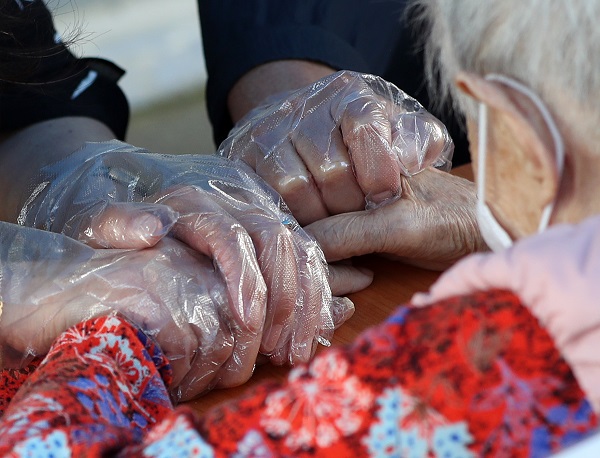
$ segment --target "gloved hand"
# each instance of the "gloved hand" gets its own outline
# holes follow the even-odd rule
[[[153,246],[167,235],[177,220],[179,214],[166,205],[132,202],[126,203],[101,201],[84,213],[86,217],[77,223],[77,229],[70,232],[72,237],[94,248],[108,248],[141,249]]]
[[[421,173],[410,178],[402,177],[402,196],[396,201],[373,209],[332,216],[315,222],[305,227],[306,231],[316,238],[330,262],[370,253],[379,253],[418,266],[436,270],[446,268],[463,256],[474,251],[483,250],[486,246],[478,230],[475,212],[476,190],[472,182],[429,167]]]
[[[538,319],[552,337],[557,348],[568,362],[596,410],[600,409],[600,333],[600,308],[598,300],[600,293],[600,217],[593,217],[580,224],[555,226],[541,234],[523,239],[508,249],[500,252],[470,256],[442,275],[429,292],[415,295],[411,301],[414,305],[423,306],[448,297],[493,289],[505,289],[514,292]]]
[[[83,149],[43,171],[43,181],[49,184],[31,198],[22,212],[24,224],[68,235],[77,238],[86,232],[99,209],[105,210],[107,204],[139,202],[164,205],[177,212],[178,217],[170,233],[197,251],[213,259],[227,286],[227,302],[238,327],[257,336],[261,353],[269,355],[275,364],[305,362],[313,354],[317,340],[327,345],[335,327],[351,315],[353,307],[348,299],[332,298],[327,281],[327,268],[320,248],[299,226],[276,193],[241,163],[237,164],[222,158],[211,156],[173,156],[152,154],[122,142],[88,143]],[[240,383],[248,377],[245,368],[253,368],[258,348],[252,347],[252,351],[234,352],[237,368],[231,368],[231,380],[238,374]]]
[[[21,367],[32,357],[44,354],[58,335],[76,323],[97,316],[118,312],[141,327],[147,334],[155,338],[171,363],[175,373],[171,389],[176,399],[189,399],[213,387],[224,387],[240,383],[251,375],[253,366],[245,362],[254,357],[260,344],[261,327],[252,329],[235,315],[229,305],[224,281],[209,259],[170,237],[161,240],[155,247],[137,251],[127,250],[94,249],[63,235],[0,222],[0,290],[2,294],[2,312],[0,316],[0,361],[3,367]]]
[[[302,89],[270,98],[265,104],[254,109],[238,122],[218,149],[220,155],[246,162],[282,196],[296,218],[302,226],[330,215],[365,209],[365,199],[369,208],[399,196],[401,190],[400,175],[411,176],[431,165],[449,170],[454,147],[444,125],[429,113],[415,100],[390,83],[376,76],[346,71],[340,71]]]

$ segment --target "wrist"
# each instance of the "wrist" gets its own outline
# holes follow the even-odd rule
[[[251,110],[262,103],[266,98],[275,94],[304,87],[322,78],[335,72],[336,70],[324,64],[316,62],[300,60],[278,60],[255,67],[240,78],[232,88],[228,97],[228,108],[234,124]]]
[[[4,197],[3,204],[0,208],[0,220],[11,222],[16,222],[21,209],[31,194],[32,188],[38,185],[41,171],[44,167],[59,161],[77,150],[87,141],[102,141],[114,138],[112,131],[102,123],[92,118],[80,117],[64,117],[37,123],[4,137],[0,143],[0,192]]]

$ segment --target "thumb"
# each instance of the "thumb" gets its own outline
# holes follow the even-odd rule
[[[331,309],[333,321],[336,330],[354,314],[355,308],[353,302],[349,299],[345,297],[337,297],[333,296],[332,299]]]
[[[315,238],[323,251],[328,262],[332,262],[372,253],[383,252],[386,232],[386,225],[381,225],[380,212],[360,211],[332,216],[322,219],[304,227],[305,231]]]
[[[166,205],[135,202],[128,203],[105,203],[101,209],[90,216],[88,225],[83,224],[79,229],[78,234],[72,234],[79,240],[94,248],[137,249],[152,247],[167,234],[178,219],[178,213]]]
[[[374,274],[373,272],[365,268],[342,264],[338,264],[334,265],[329,265],[328,280],[333,296],[341,296],[359,291],[369,286],[372,282]]]

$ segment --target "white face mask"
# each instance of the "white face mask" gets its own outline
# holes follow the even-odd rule
[[[485,182],[486,176],[485,172],[487,149],[487,105],[479,103],[478,150],[477,188],[478,189],[477,216],[479,227],[484,240],[493,251],[499,251],[512,245],[513,241],[509,235],[494,216],[485,201]],[[555,149],[556,164],[559,178],[562,176],[564,164],[564,146],[562,138],[555,123],[543,102],[531,89],[512,79],[502,75],[490,74],[485,79],[502,83],[520,92],[531,100],[540,112],[549,130],[553,140]],[[544,208],[538,228],[538,232],[542,232],[547,228],[554,206],[555,200]]]

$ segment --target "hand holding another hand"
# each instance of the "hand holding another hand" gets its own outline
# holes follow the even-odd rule
[[[452,142],[444,125],[429,113],[415,100],[390,83],[376,76],[342,71],[326,77],[303,89],[273,97],[241,119],[218,149],[219,155],[244,161],[281,194],[284,200],[302,226],[330,215],[365,209],[365,199],[369,206],[376,206],[391,198],[397,198],[401,191],[401,175],[411,176],[431,165],[439,166],[449,169],[453,150]]]
[[[415,265],[435,270],[444,269],[465,255],[486,248],[477,226],[475,212],[476,190],[472,182],[429,167],[421,173],[411,177],[401,177],[402,193],[400,198],[374,209],[354,212],[332,216],[315,222],[305,227],[308,233],[314,236],[323,250],[328,261],[332,262],[370,253],[377,253]],[[331,284],[334,291],[339,285]],[[331,265],[330,270],[337,268]]]
[[[127,144],[115,142],[89,143],[80,151],[44,170],[46,186],[33,196],[21,213],[24,224],[66,234],[87,241],[91,239],[119,240],[118,231],[108,231],[110,237],[94,237],[102,225],[114,228],[119,226],[105,221],[107,212],[139,207],[145,215],[158,216],[159,226],[194,250],[213,259],[226,285],[227,296],[223,299],[230,310],[229,316],[241,330],[256,334],[255,346],[238,356],[237,365],[252,369],[258,352],[268,355],[275,364],[304,362],[312,356],[317,342],[327,343],[332,336],[334,328],[351,315],[354,306],[346,299],[332,297],[327,281],[327,267],[321,250],[286,210],[280,196],[242,164],[211,156],[174,156],[153,154]],[[247,379],[249,372],[236,368],[229,379],[241,383]],[[163,217],[170,212],[173,221]],[[364,281],[371,281],[363,274]]]
[[[232,314],[224,281],[209,259],[172,238],[161,240],[155,247],[137,251],[129,250],[94,249],[63,235],[0,222],[0,289],[2,293],[2,314],[0,318],[0,361],[3,367],[20,367],[32,357],[45,354],[54,340],[60,333],[79,322],[101,315],[120,313],[157,341],[172,365],[174,379],[170,387],[176,399],[186,400],[212,388],[235,385],[250,377],[260,342],[262,327],[252,329]]]

